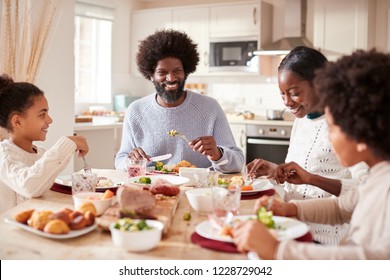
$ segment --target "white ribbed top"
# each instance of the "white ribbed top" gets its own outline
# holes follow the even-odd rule
[[[42,147],[37,146],[37,153],[30,153],[25,151],[9,140],[3,140],[0,144],[0,213],[28,199],[41,196],[45,192],[50,189],[55,179],[66,166],[72,158],[77,147],[74,142],[67,137],[62,137],[47,151]]]

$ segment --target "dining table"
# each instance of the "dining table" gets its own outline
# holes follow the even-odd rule
[[[55,239],[44,237],[22,229],[5,221],[6,217],[11,218],[17,213],[30,209],[58,209],[67,208],[74,209],[72,195],[51,190],[47,191],[43,196],[27,200],[12,208],[0,215],[0,258],[4,260],[32,259],[51,260],[69,260],[73,259],[90,260],[99,260],[103,259],[122,260],[128,259],[141,260],[238,260],[247,259],[247,255],[238,252],[233,244],[219,241],[211,242],[195,233],[195,229],[198,224],[208,219],[208,215],[194,211],[190,206],[184,191],[191,187],[185,186],[180,186],[179,201],[168,232],[164,233],[158,246],[150,251],[142,252],[131,252],[123,248],[114,245],[109,231],[102,229],[98,227],[92,231],[83,235],[66,239]],[[241,199],[240,203],[239,214],[244,215],[253,214],[255,199]],[[187,221],[184,217],[190,213],[191,219]]]

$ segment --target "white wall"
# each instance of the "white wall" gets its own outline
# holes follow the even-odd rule
[[[49,104],[49,113],[53,119],[53,123],[50,126],[46,141],[41,144],[47,148],[51,146],[63,135],[72,135],[74,124],[74,60],[73,51],[74,29],[74,0],[65,0],[60,2],[53,24],[42,59],[41,63],[39,67],[35,84],[44,91]],[[68,166],[61,174],[68,174],[73,171],[73,161],[71,161]]]

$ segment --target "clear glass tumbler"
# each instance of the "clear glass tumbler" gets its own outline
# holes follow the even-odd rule
[[[147,161],[144,159],[135,159],[127,158],[126,165],[126,169],[128,174],[128,178],[140,176],[145,176],[146,174],[146,169]]]
[[[96,173],[73,173],[72,176],[72,194],[74,195],[81,192],[95,192],[98,181],[98,177]]]

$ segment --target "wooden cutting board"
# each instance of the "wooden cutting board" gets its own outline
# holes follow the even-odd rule
[[[155,195],[156,200],[156,204],[154,208],[147,211],[143,214],[153,217],[159,221],[163,222],[164,226],[163,234],[166,234],[169,230],[183,191],[176,196],[171,196]],[[120,204],[116,203],[108,209],[104,214],[96,219],[97,222],[100,228],[106,231],[109,231],[109,225],[113,222],[120,218],[120,210],[119,205]]]

